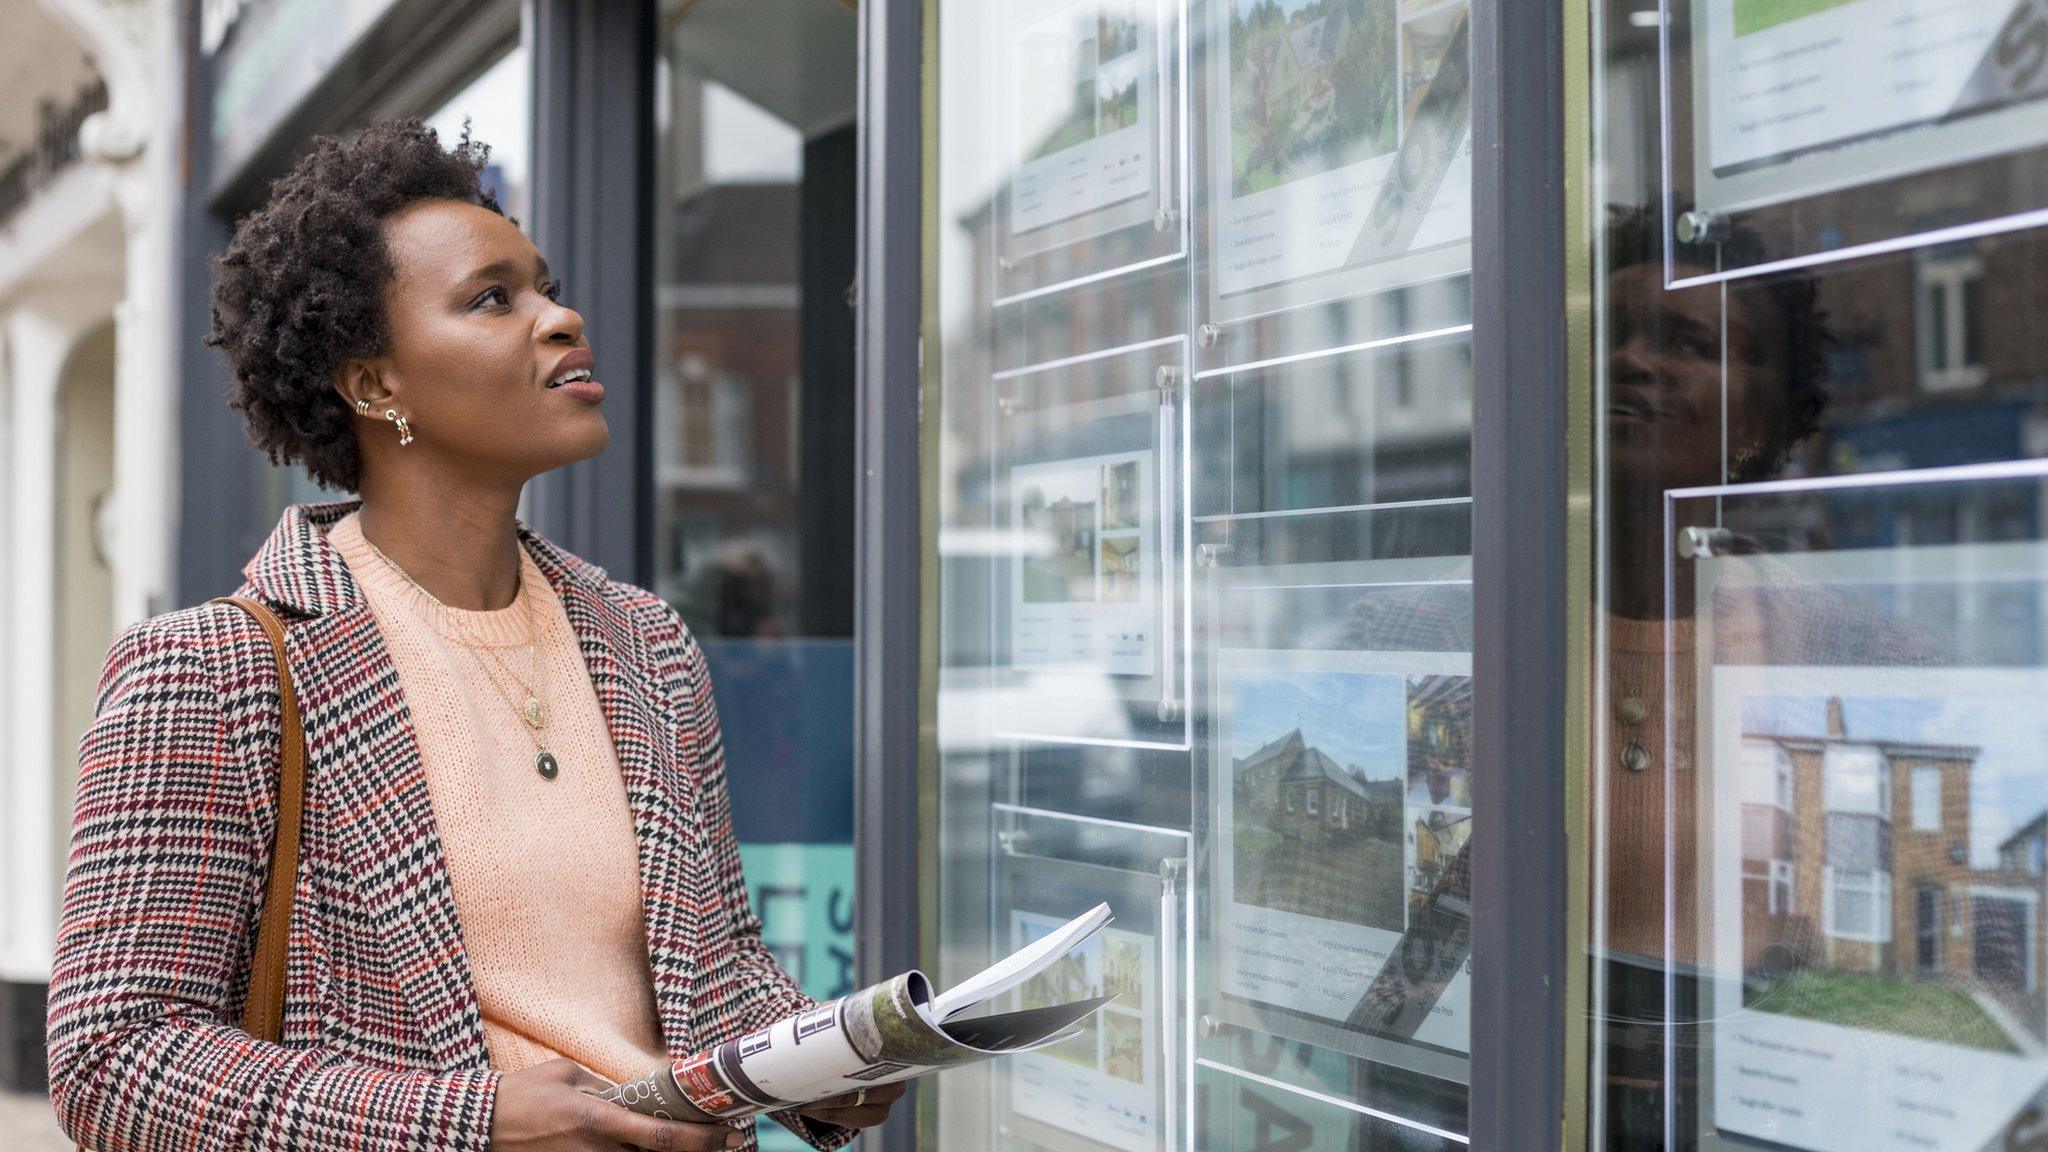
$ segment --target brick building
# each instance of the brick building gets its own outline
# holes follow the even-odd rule
[[[2026,843],[2040,843],[2045,821],[2039,817],[2005,842],[1997,865],[1974,868],[1971,855],[1972,779],[1981,750],[1975,746],[1860,738],[1849,730],[1840,698],[1827,700],[1825,732],[1745,734],[1742,747],[1743,953],[1745,972],[1772,975],[1799,968],[1962,983],[1993,995],[2023,1017],[2039,1022],[2038,993],[2047,975],[2038,871],[2026,869]]]
[[[1236,764],[1237,795],[1274,828],[1315,823],[1345,830],[1388,831],[1398,826],[1403,806],[1401,780],[1368,781],[1358,769],[1341,767],[1324,752],[1307,744],[1299,728],[1258,749]]]

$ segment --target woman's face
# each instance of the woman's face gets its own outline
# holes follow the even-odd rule
[[[1748,444],[1767,443],[1780,431],[1769,426],[1776,408],[1764,402],[1769,367],[1785,362],[1784,320],[1763,306],[1761,294],[1730,294],[1724,350],[1722,296],[1716,288],[1664,289],[1661,265],[1642,264],[1620,269],[1610,277],[1611,325],[1606,418],[1615,481],[1643,493],[1719,483],[1722,477],[1721,419],[1725,388],[1731,453]]]
[[[385,351],[371,362],[396,409],[413,425],[415,442],[397,452],[430,454],[465,468],[481,480],[520,484],[530,477],[599,454],[608,444],[609,428],[601,409],[601,391],[579,313],[559,303],[560,288],[539,253],[517,226],[489,209],[457,200],[421,200],[387,218],[382,227],[394,274],[385,299],[389,338]],[[578,367],[592,369],[592,383],[552,389],[549,382]],[[395,447],[399,435],[388,423],[385,434]]]

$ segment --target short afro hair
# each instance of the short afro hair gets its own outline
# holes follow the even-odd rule
[[[361,466],[354,415],[333,386],[335,372],[348,360],[380,354],[389,338],[383,301],[394,271],[380,231],[382,219],[422,199],[452,199],[505,213],[480,176],[489,158],[489,145],[471,140],[467,120],[457,146],[444,149],[434,129],[415,119],[377,121],[346,137],[316,136],[310,152],[270,186],[266,203],[239,221],[226,251],[213,259],[212,328],[204,343],[221,349],[233,374],[228,407],[246,413],[248,437],[275,465],[298,462],[322,488],[358,491]]]

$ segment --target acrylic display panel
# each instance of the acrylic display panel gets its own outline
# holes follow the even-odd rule
[[[1353,541],[1349,521],[1333,525],[1323,514],[1336,511],[1379,512],[1387,525],[1399,521],[1405,554],[1468,551],[1461,533],[1431,539],[1427,528],[1444,520],[1426,513],[1431,506],[1453,511],[1461,522],[1470,494],[1471,361],[1468,334],[1430,335],[1366,351],[1298,357],[1276,365],[1199,373],[1190,402],[1191,518],[1199,540],[1213,542],[1256,534],[1275,539],[1293,535],[1297,549],[1311,548],[1310,538],[1329,538],[1326,553],[1290,552],[1304,560],[1338,555],[1385,556],[1391,541]]]
[[[1674,281],[1735,276],[2040,224],[2048,164],[2048,9],[2030,0],[1956,0],[1935,5],[1911,0],[1664,0],[1663,45],[1669,263]]]
[[[1199,367],[1243,364],[1469,323],[1471,188],[1469,76],[1465,0],[1423,4],[1410,0],[1202,0],[1193,13],[1196,324],[1201,334]]]
[[[1439,1126],[1359,1101],[1373,1098],[1373,1086],[1357,1077],[1355,1065],[1326,1050],[1251,1033],[1238,1033],[1223,1047],[1224,1059],[1201,1059],[1196,1070],[1197,1115],[1205,1152],[1271,1152],[1274,1148],[1311,1152],[1389,1149],[1401,1152],[1455,1152],[1470,1146],[1460,1127]]]
[[[1202,1147],[1231,1147],[1264,1112],[1290,1102],[1347,1132],[1354,1125],[1429,1141],[1464,1131],[1468,1042],[1471,811],[1470,366],[1467,338],[1454,333],[1199,375],[1190,400],[1190,520],[1194,535],[1192,661],[1195,667],[1194,992],[1202,1027],[1197,1060],[1233,1104],[1205,1122]]]
[[[1705,1149],[1788,1148],[1811,1152],[1924,1147],[1962,1152],[2024,1146],[2048,1098],[2048,864],[2048,546],[2038,537],[1986,543],[1832,548],[1826,528],[1855,522],[1874,503],[1962,509],[2041,493],[2046,468],[1896,474],[1866,482],[1732,486],[1673,495],[1670,604],[1686,606],[1665,628],[1670,704],[1662,760],[1673,801],[1668,942],[1673,988],[1692,1002],[1668,1027],[1687,1033],[1674,1072],[1697,1117],[1674,1137]]]
[[[1000,141],[997,189],[990,209],[995,220],[994,297],[998,306],[1132,268],[1174,259],[1185,251],[1186,221],[1182,176],[1184,28],[1179,0],[1057,0],[1044,4],[997,6],[987,24],[987,57],[998,77],[988,96],[991,139]]]
[[[1443,561],[1408,560],[1217,570],[1205,597],[1208,703],[1203,745],[1207,817],[1197,823],[1198,986],[1211,1019],[1449,1080],[1462,1080],[1469,1035],[1469,849],[1472,840],[1470,590]]]
[[[1110,741],[1185,746],[1185,670],[1182,646],[1186,570],[1180,476],[1185,343],[1170,339],[1130,350],[997,375],[992,391],[995,443],[989,487],[1006,558],[993,572],[993,680],[1004,706],[997,734],[1005,739]]]
[[[1031,854],[1030,834],[1018,835],[1007,836],[996,883],[996,921],[1007,946],[1022,947],[1064,922],[1061,909],[1085,910],[1096,902],[1109,902],[1116,917],[1096,938],[1014,993],[1020,1008],[1073,995],[1115,995],[1115,999],[1070,1040],[1005,1062],[994,1078],[998,1131],[1012,1146],[1054,1152],[1107,1149],[1117,1152],[1150,1152],[1179,1147],[1184,1124],[1185,1041],[1180,997],[1184,984],[1184,854],[1157,859],[1149,871],[1139,872]]]

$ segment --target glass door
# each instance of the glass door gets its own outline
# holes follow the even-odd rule
[[[1117,999],[1061,1045],[936,1080],[936,1148],[1050,1152],[1463,1147],[1468,1141],[1472,792],[1472,166],[1466,0],[1069,0],[1031,5],[935,0],[932,301],[925,355],[937,357],[938,409],[926,411],[936,555],[937,934],[940,985],[971,974],[1050,924],[1107,900],[1117,920],[1061,979]]]

